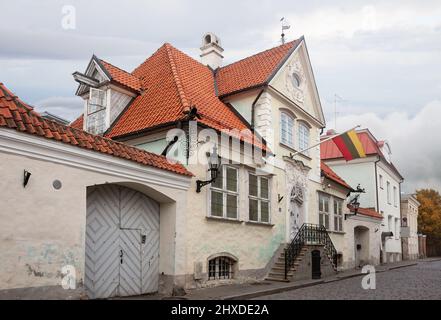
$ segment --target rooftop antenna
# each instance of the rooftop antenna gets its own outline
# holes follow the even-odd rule
[[[341,102],[345,100],[337,94],[334,94],[334,130],[337,130],[337,114],[338,116],[337,107],[337,102]]]
[[[290,25],[288,23],[285,19],[285,17],[283,17],[280,19],[282,32],[281,35],[281,40],[282,44],[285,44],[285,32],[284,34],[285,30],[286,30],[290,29]]]

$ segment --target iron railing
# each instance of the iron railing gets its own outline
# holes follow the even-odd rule
[[[334,270],[337,270],[337,251],[334,246],[330,237],[326,229],[323,225],[307,224],[303,224],[291,242],[285,250],[285,279],[287,279],[288,271],[293,267],[295,260],[298,256],[305,245],[323,245],[326,254],[331,263]]]

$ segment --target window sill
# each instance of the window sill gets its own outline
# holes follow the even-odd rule
[[[281,142],[279,142],[279,144],[280,146],[290,150],[291,152],[296,153],[297,153],[296,156],[300,156],[308,160],[312,160],[312,158],[308,155],[309,154],[301,153],[292,146],[286,144]]]
[[[297,150],[295,150],[294,146],[289,146],[291,145],[281,142],[279,142],[279,145],[290,150],[294,152],[297,152]]]
[[[270,223],[265,222],[251,221],[246,221],[245,224],[252,225],[254,225],[266,227],[271,227],[271,228],[275,225]]]
[[[330,233],[340,235],[344,235],[347,233],[343,231],[327,231]]]
[[[206,216],[206,219],[209,220],[223,222],[233,223],[240,224],[244,221],[236,219],[222,217],[210,216]]]

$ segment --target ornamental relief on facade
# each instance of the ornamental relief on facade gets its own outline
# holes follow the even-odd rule
[[[303,164],[296,161],[286,161],[286,171],[287,195],[288,207],[290,219],[290,239],[293,239],[296,234],[305,221],[306,210],[305,203],[307,197],[308,185],[308,180],[307,176],[310,168],[303,165]]]
[[[287,91],[292,99],[298,103],[303,104],[304,102],[304,96],[306,85],[306,79],[304,71],[298,56],[296,56],[289,64],[287,67],[286,77],[285,82]]]

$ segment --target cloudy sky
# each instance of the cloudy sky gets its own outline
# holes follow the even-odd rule
[[[166,41],[196,58],[203,33],[211,30],[222,39],[226,64],[280,43],[280,18],[285,17],[292,26],[286,33],[289,40],[305,35],[328,125],[342,130],[357,124],[367,127],[380,139],[386,139],[392,144],[393,160],[406,178],[404,189],[408,191],[427,186],[441,189],[441,143],[436,140],[441,122],[441,4],[440,0],[398,1],[346,1],[314,0],[258,1],[254,0],[216,1],[203,0],[121,1],[60,0],[34,1],[17,0],[1,7],[0,32],[0,80],[26,101],[41,111],[47,110],[72,120],[82,111],[82,101],[74,95],[76,85],[71,75],[75,70],[83,71],[93,53],[125,69],[132,70]],[[66,24],[66,5],[75,7],[75,28],[63,28]],[[337,118],[335,122],[334,102],[337,94]]]

